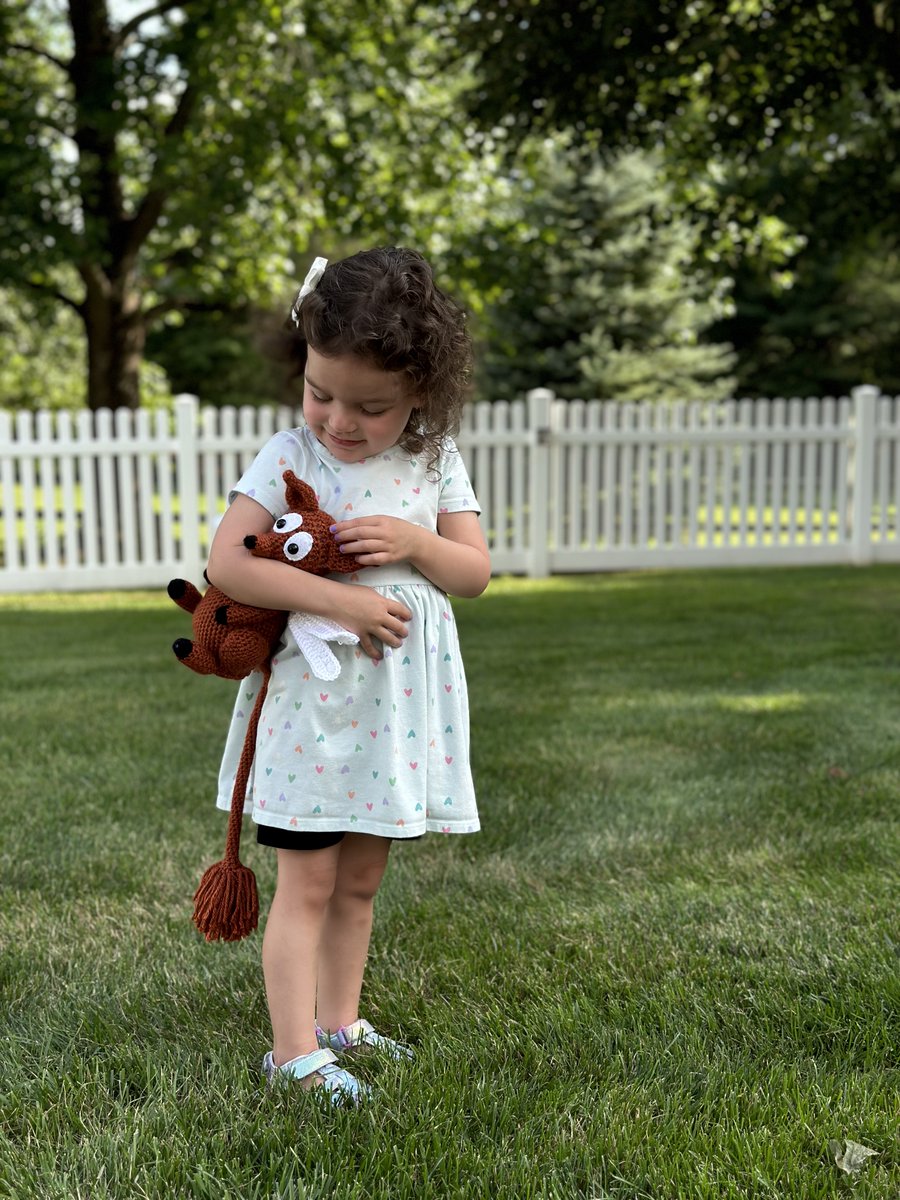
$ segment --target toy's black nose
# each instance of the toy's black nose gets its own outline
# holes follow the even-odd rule
[[[254,549],[257,543],[257,535],[246,535],[243,541],[244,546],[248,549]]]
[[[172,648],[175,654],[179,660],[184,660],[191,652],[193,647],[192,640],[182,638],[175,641]]]

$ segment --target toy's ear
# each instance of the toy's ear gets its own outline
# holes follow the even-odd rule
[[[315,510],[319,507],[316,495],[311,486],[304,481],[298,478],[292,470],[284,471],[283,478],[286,489],[286,499],[289,511],[296,512],[307,510]]]

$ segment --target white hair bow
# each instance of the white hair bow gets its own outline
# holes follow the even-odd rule
[[[299,325],[299,308],[303,299],[316,288],[327,266],[328,260],[323,257],[316,257],[296,297],[291,310],[291,318],[295,326]]]

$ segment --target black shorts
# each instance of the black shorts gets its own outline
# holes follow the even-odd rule
[[[344,831],[326,832],[319,832],[288,830],[266,825],[257,825],[257,842],[262,845],[284,849],[314,851],[338,844],[345,836]]]
[[[283,849],[306,851],[320,850],[337,844],[345,837],[345,831],[319,832],[288,830],[266,825],[257,825],[257,842],[261,845]],[[419,840],[419,836],[405,839],[390,839],[408,841]]]

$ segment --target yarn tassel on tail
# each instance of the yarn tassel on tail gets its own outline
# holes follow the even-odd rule
[[[210,866],[204,873],[194,896],[194,923],[208,941],[237,941],[251,934],[258,926],[258,896],[255,876],[252,870],[239,862],[231,863],[224,860]]]
[[[224,859],[205,870],[195,894],[193,921],[207,941],[238,941],[257,929],[259,908],[257,887],[254,872],[240,861],[239,848],[246,789],[254,753],[259,716],[266,694],[271,668],[266,664],[263,681],[247,729],[232,795]]]

